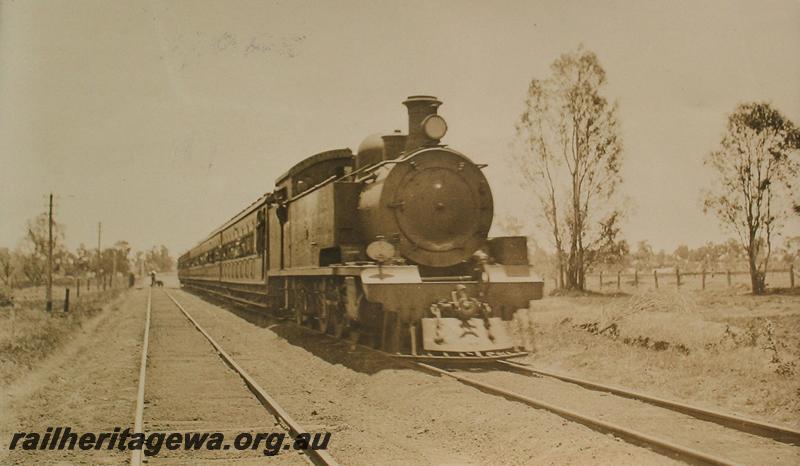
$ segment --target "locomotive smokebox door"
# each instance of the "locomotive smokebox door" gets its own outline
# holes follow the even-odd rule
[[[359,209],[364,236],[369,237],[384,236],[397,238],[396,246],[399,255],[417,264],[433,267],[450,267],[468,259],[484,242],[492,223],[493,207],[491,191],[484,176],[478,167],[462,154],[446,148],[436,147],[423,149],[404,159],[390,170],[382,172],[360,198]]]

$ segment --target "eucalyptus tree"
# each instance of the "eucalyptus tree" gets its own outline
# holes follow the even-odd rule
[[[713,212],[725,228],[735,233],[747,254],[752,292],[760,295],[766,290],[765,277],[772,250],[773,239],[787,219],[796,220],[796,216],[792,212],[792,187],[797,181],[800,164],[798,153],[800,146],[800,132],[794,124],[768,103],[746,103],[738,106],[728,118],[727,129],[717,149],[708,154],[705,160],[706,165],[712,168],[716,176],[714,184],[704,195],[704,205],[706,212]]]
[[[543,79],[535,78],[530,82],[524,110],[516,126],[519,150],[515,152],[516,164],[526,186],[534,196],[542,218],[547,226],[558,258],[560,287],[582,290],[585,286],[585,274],[588,267],[602,260],[604,252],[619,250],[615,245],[622,213],[621,204],[614,201],[621,181],[622,143],[617,116],[617,104],[609,101],[605,94],[606,74],[595,53],[579,47],[576,51],[562,55],[551,64],[549,76]]]

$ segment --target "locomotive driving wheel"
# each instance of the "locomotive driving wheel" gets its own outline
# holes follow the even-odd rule
[[[329,326],[330,328],[332,317],[331,319],[331,314],[327,307],[328,306],[322,306],[318,315],[317,320],[318,326],[318,330],[324,333],[327,333]]]
[[[335,305],[331,320],[333,329],[333,335],[338,339],[343,339],[347,337],[351,334],[351,328],[352,320],[347,311],[348,305],[348,287],[345,281],[339,281],[332,289],[332,298],[334,298]],[[352,283],[350,288],[353,295],[350,298],[352,306],[361,306],[363,299],[358,298],[357,289]]]
[[[331,288],[324,279],[319,285],[319,289],[314,295],[318,297],[315,300],[316,309],[318,310],[317,319],[318,330],[324,333],[327,333],[331,326],[333,320],[332,315],[335,308],[335,301],[330,300]]]
[[[317,317],[317,330],[323,333],[328,333],[328,327],[330,327],[331,321],[331,317],[327,310],[323,309],[324,310],[320,310],[319,314]]]
[[[346,314],[342,312],[343,313],[335,313],[332,317],[333,335],[338,339],[342,339],[347,335],[348,331],[350,325],[349,318]]]
[[[308,294],[304,287],[300,284],[298,284],[294,294],[294,306],[295,322],[302,327],[304,325],[308,310]]]

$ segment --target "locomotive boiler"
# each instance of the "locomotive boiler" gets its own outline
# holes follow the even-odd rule
[[[367,136],[354,155],[349,149],[329,150],[304,159],[276,180],[275,188],[228,221],[179,258],[179,277],[183,286],[201,289],[254,307],[291,314],[297,322],[340,337],[364,341],[395,355],[422,359],[475,360],[506,358],[524,354],[516,350],[507,324],[515,311],[542,297],[542,282],[529,265],[525,237],[488,237],[493,217],[492,192],[480,166],[465,155],[441,143],[448,125],[437,111],[442,102],[431,96],[417,95],[402,102],[408,109],[409,132]]]

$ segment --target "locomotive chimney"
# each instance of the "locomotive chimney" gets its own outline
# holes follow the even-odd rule
[[[414,96],[410,96],[402,103],[408,108],[409,120],[408,136],[406,141],[405,152],[409,153],[419,148],[438,144],[446,131],[446,124],[443,118],[437,115],[437,109],[443,103],[433,96],[418,95]]]

